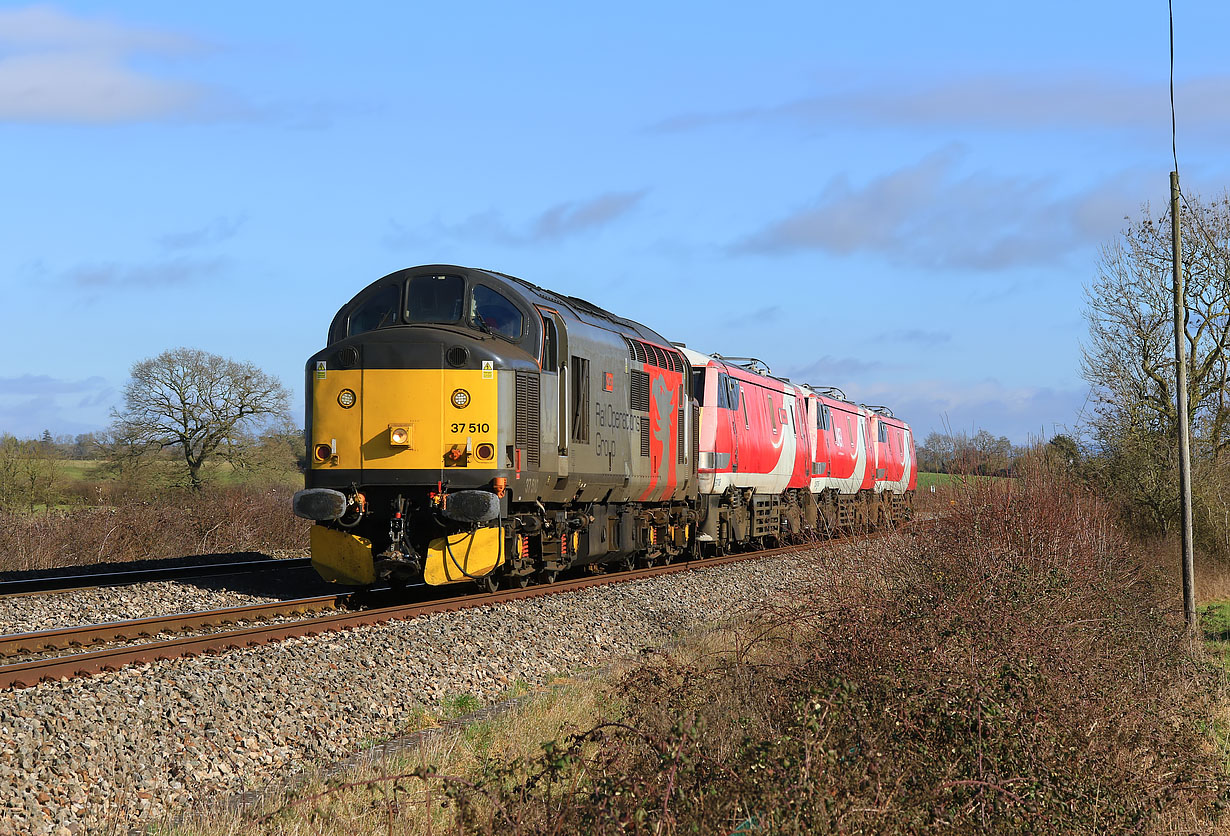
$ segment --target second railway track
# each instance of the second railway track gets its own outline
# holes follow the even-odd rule
[[[261,625],[72,654],[49,656],[0,666],[0,688],[30,687],[39,683],[89,675],[137,664],[257,646],[290,638],[321,634],[427,615],[575,591],[586,588],[708,568],[807,549],[807,544],[632,570],[591,575],[548,584],[353,611],[339,612],[295,621]],[[35,653],[98,642],[131,641],[169,631],[193,629],[220,624],[270,617],[280,607],[316,612],[345,605],[346,595],[237,608],[0,637],[0,656]]]
[[[4,580],[0,580],[0,598],[152,582],[175,581],[197,578],[228,576],[273,571],[292,571],[310,568],[311,558],[287,558],[243,561],[228,561],[185,566],[178,566],[67,575],[42,575]]]

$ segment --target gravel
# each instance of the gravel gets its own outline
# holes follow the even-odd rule
[[[399,622],[194,659],[166,661],[83,679],[0,692],[0,834],[69,834],[125,825],[193,806],[348,757],[367,742],[397,736],[423,707],[435,707],[446,697],[470,693],[485,702],[497,699],[518,681],[535,685],[670,641],[682,628],[720,619],[755,601],[814,587],[820,558],[844,546],[739,564]],[[113,618],[135,617],[142,590],[130,586],[131,610],[108,603]],[[99,617],[93,613],[70,617],[69,621]]]
[[[280,576],[276,595],[271,591],[271,579],[227,581],[206,578],[193,582],[152,582],[126,586],[76,590],[36,595],[0,598],[0,635],[5,635],[76,626],[249,605],[338,592],[338,588],[304,577]]]

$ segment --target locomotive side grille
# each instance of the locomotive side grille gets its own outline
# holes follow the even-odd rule
[[[677,413],[677,459],[678,463],[682,464],[686,462],[685,428],[685,410],[683,406],[682,387],[680,387],[679,398],[680,406]]]
[[[646,417],[640,417],[640,444],[642,457],[650,457],[649,419]]]
[[[536,469],[540,466],[540,392],[538,375],[518,370],[516,374],[515,391],[515,446],[526,450],[527,468]]]
[[[631,370],[630,407],[633,411],[649,412],[649,375],[643,371]]]

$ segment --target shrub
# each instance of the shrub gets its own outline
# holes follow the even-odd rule
[[[1211,828],[1224,802],[1219,764],[1200,730],[1221,690],[1206,665],[1196,662],[1167,594],[1120,534],[1107,504],[1049,472],[1044,463],[1024,461],[1018,480],[978,481],[961,494],[952,512],[918,536],[895,535],[864,547],[857,563],[870,570],[860,584],[849,571],[818,572],[815,594],[786,608],[766,609],[710,638],[703,649],[664,654],[620,680],[615,692],[627,715],[546,747],[531,763],[493,764],[477,782],[446,783],[464,829],[494,833],[922,833],[1117,833]]]
[[[96,498],[101,504],[33,514],[0,510],[0,571],[23,571],[92,564],[169,558],[189,555],[249,551],[275,552],[306,550],[309,524],[291,514],[289,488],[226,487],[199,491],[171,490],[159,496],[143,493],[121,493],[110,487],[96,486]]]

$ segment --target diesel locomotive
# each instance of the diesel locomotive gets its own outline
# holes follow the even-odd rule
[[[885,409],[853,405],[840,392],[793,384],[753,361],[706,355],[671,342],[644,325],[503,273],[448,265],[426,265],[392,273],[366,287],[340,309],[330,325],[327,344],[306,365],[308,465],[305,488],[292,499],[295,513],[311,521],[312,564],[325,579],[351,585],[478,582],[484,588],[552,581],[563,570],[593,564],[650,565],[686,554],[715,553],[904,518],[915,486],[914,447],[910,429]]]

